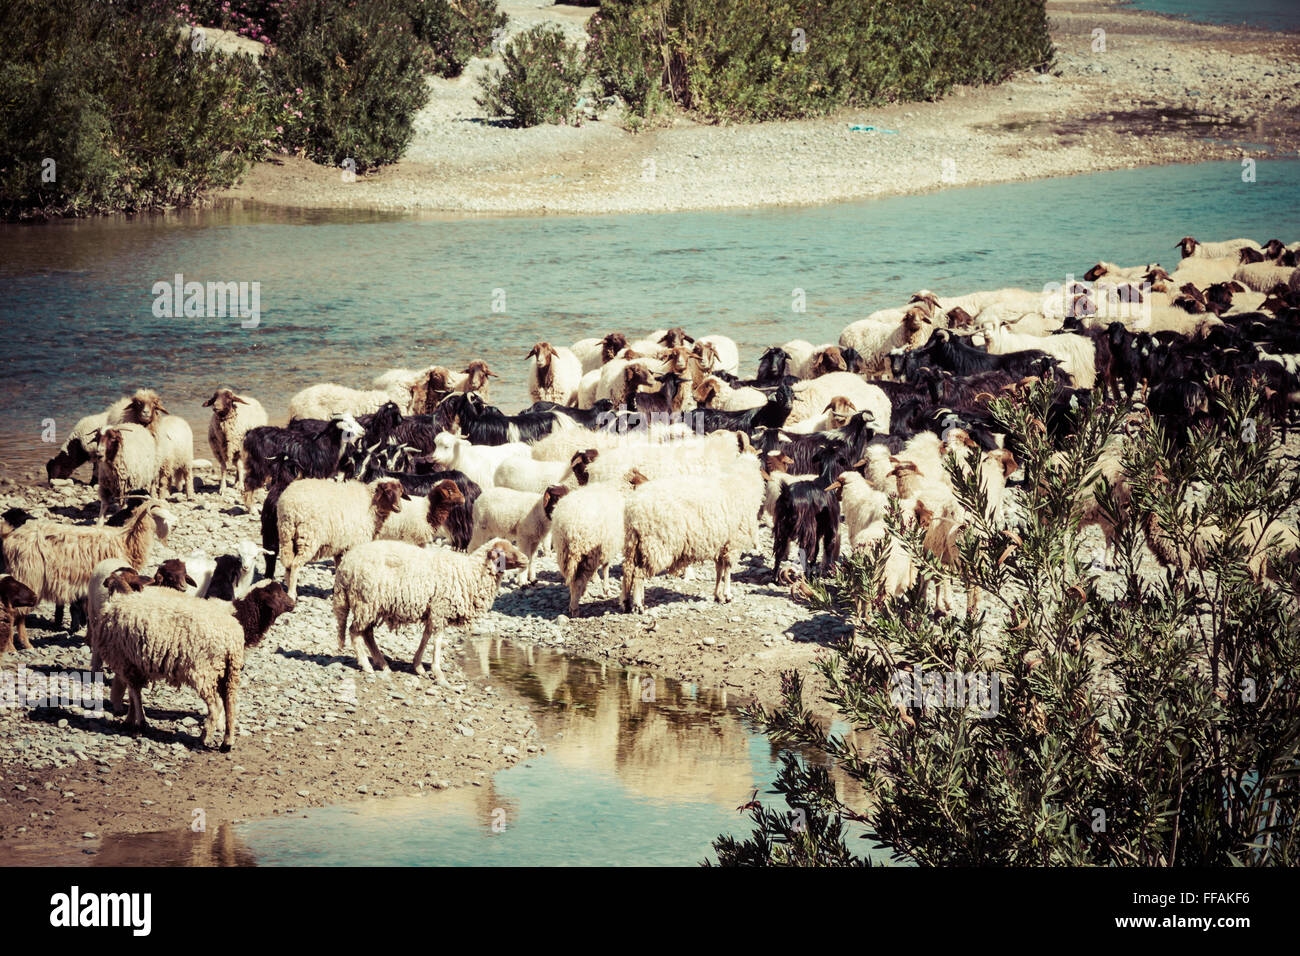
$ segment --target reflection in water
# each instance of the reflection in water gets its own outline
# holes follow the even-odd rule
[[[735,810],[756,789],[766,792],[779,767],[779,752],[738,718],[723,693],[496,638],[481,638],[468,646],[464,655],[466,675],[487,684],[506,686],[529,700],[546,750],[476,786],[313,811],[304,818],[269,819],[202,835],[181,831],[106,839],[98,857],[60,861],[104,865],[693,865],[712,855],[711,841],[722,832],[748,835],[749,819]]]

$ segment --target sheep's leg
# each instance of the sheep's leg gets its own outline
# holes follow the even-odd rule
[[[337,626],[338,648],[341,654],[346,648],[347,624],[347,620],[349,613],[349,608],[345,605],[337,605],[335,611]]]
[[[226,486],[226,475],[227,465],[224,456],[219,458],[219,479],[218,496],[224,495],[224,491]]]
[[[125,690],[127,685],[125,679],[119,674],[115,674],[112,683],[110,693],[110,710],[115,715],[120,714],[123,696]]]
[[[55,607],[54,624],[55,628],[61,628],[63,623],[64,611],[64,605],[60,603],[56,603]]]
[[[237,691],[239,680],[239,671],[228,667],[226,674],[221,678],[218,684],[218,689],[224,703],[225,713],[225,728],[221,749],[226,752],[232,748],[237,719]]]
[[[15,632],[19,646],[25,649],[30,649],[32,646],[26,630],[26,613],[18,613],[16,612],[14,616],[14,622],[11,628],[10,644],[11,648]]]
[[[433,676],[438,684],[442,686],[450,686],[441,666],[442,656],[442,630],[438,630],[435,636],[433,619],[429,616],[425,621],[424,635],[415,653],[413,661],[413,670],[418,676],[422,676],[425,672],[423,661],[425,650],[431,638],[435,639],[432,668]]]
[[[8,612],[5,616],[7,619],[7,627],[5,628],[3,640],[0,640],[0,657],[15,650],[13,639],[13,633],[16,626],[15,622],[17,617],[16,613]],[[0,618],[0,623],[4,622],[4,618]],[[7,609],[0,608],[0,611],[6,611]]]
[[[194,486],[192,466],[187,466],[184,471],[184,481],[187,500],[193,500],[194,496]]]
[[[622,604],[625,611],[634,612],[643,611],[645,607],[644,600],[644,583],[642,571],[632,561],[625,561],[623,573],[622,592]]]
[[[730,581],[731,559],[728,551],[724,549],[715,561],[715,601],[721,603],[729,603],[732,599]]]
[[[374,625],[372,625],[364,631],[364,637],[369,655],[377,670],[383,671],[388,670],[389,666],[386,658],[378,646],[374,636]]]
[[[350,632],[354,654],[355,654],[358,666],[362,671],[368,673],[373,671],[370,657],[368,652],[363,654],[362,649],[362,636],[365,629],[361,624],[354,619]]]
[[[147,722],[143,706],[141,687],[128,681],[128,688],[130,700],[130,710],[129,721],[132,727],[141,732],[147,729]]]
[[[223,708],[222,699],[224,695],[219,692],[216,684],[206,686],[199,694],[207,710],[201,729],[200,743],[207,748],[212,748],[219,714]],[[220,682],[224,684],[224,675]]]
[[[602,586],[602,597],[610,597],[610,567],[609,563],[602,564],[602,573],[603,577]]]

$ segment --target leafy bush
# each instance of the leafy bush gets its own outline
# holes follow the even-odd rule
[[[758,0],[738,5],[732,0],[607,0],[590,22],[592,67],[606,95],[618,93],[635,115],[646,116],[661,108],[662,99],[712,118],[755,119],[802,117],[823,114],[843,106],[861,106],[897,100],[933,99],[960,83],[997,83],[1016,70],[1046,64],[1053,57],[1043,0],[992,0],[974,5],[966,0]]]
[[[504,29],[508,16],[498,9],[496,0],[460,0],[454,4],[449,0],[406,0],[406,6],[416,36],[429,50],[428,69],[444,77],[455,77],[460,75],[471,58],[483,55],[489,50],[495,31]]]
[[[351,157],[359,170],[397,161],[412,136],[412,120],[428,99],[424,76],[425,56],[402,3],[392,0],[296,0],[284,10],[275,48],[263,61],[273,93],[283,109],[280,134],[285,147],[297,149],[315,162],[336,166]]]
[[[1216,393],[1217,422],[1176,452],[1160,429],[1147,422],[1124,443],[1124,472],[1131,477],[1131,500],[1105,487],[1096,498],[1117,527],[1119,584],[1104,582],[1078,556],[1082,482],[1125,419],[1121,411],[1099,411],[1057,455],[1036,427],[1046,416],[1046,389],[1018,408],[1001,399],[992,408],[1017,441],[1026,477],[1021,528],[1003,531],[983,522],[983,491],[950,464],[958,497],[975,518],[959,549],[973,579],[1004,616],[996,623],[975,615],[933,617],[921,583],[903,600],[874,600],[883,551],[853,554],[833,578],[813,589],[813,603],[854,622],[858,634],[819,665],[830,686],[828,698],[851,726],[873,730],[873,748],[861,752],[845,737],[827,736],[803,705],[801,680],[786,674],[782,706],[749,712],[775,740],[820,750],[865,787],[871,806],[860,814],[839,803],[828,775],[787,758],[777,788],[803,816],[761,806],[751,809],[757,829],[750,840],[719,839],[714,847],[726,865],[839,865],[851,861],[842,824],[856,819],[898,859],[929,865],[1124,865],[1157,866],[1296,865],[1300,856],[1300,621],[1294,552],[1260,584],[1250,574],[1262,555],[1257,521],[1294,523],[1300,484],[1269,425],[1260,426],[1255,396]],[[990,717],[930,695],[898,695],[918,672],[934,675],[986,672],[997,676],[997,702]],[[1141,541],[1157,541],[1169,564],[1161,574],[1139,568]],[[920,552],[917,532],[904,532],[909,550],[934,573],[940,569]]]
[[[555,123],[568,120],[574,115],[580,86],[586,74],[582,53],[576,45],[566,41],[562,30],[550,24],[540,24],[510,40],[502,50],[505,72],[493,70],[481,79],[483,94],[475,100],[492,115],[512,117],[516,125],[526,127],[546,122]]]
[[[265,91],[257,69],[250,59],[193,50],[182,34],[180,20],[155,7],[116,8],[90,0],[11,0],[0,23],[0,209],[7,218],[140,210],[193,203],[205,191],[234,184],[249,163],[261,157],[269,143],[269,129],[264,114]]]

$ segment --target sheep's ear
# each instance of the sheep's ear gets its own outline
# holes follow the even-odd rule
[[[217,398],[219,393],[214,393],[213,396],[203,403],[203,407],[211,407],[215,402]]]
[[[538,346],[534,345],[525,358],[533,358],[538,356]]]
[[[185,577],[185,583],[189,586],[193,587],[197,587],[197,583],[187,574]]]

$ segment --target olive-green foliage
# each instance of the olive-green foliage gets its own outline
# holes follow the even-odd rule
[[[449,0],[404,0],[415,35],[428,49],[428,69],[444,77],[458,77],[472,57],[485,55],[489,51],[495,30],[504,30],[507,15],[498,9],[496,0],[459,0],[455,4]]]
[[[959,84],[997,83],[1017,70],[1050,64],[1053,54],[1043,0],[773,0],[606,0],[590,22],[592,68],[606,95],[618,94],[627,102],[629,111],[643,117],[661,110],[665,101],[712,118],[752,120],[820,115],[843,106],[865,106],[889,101],[933,99]]]
[[[411,138],[413,118],[429,98],[424,76],[425,50],[414,35],[406,9],[400,0],[296,0],[283,14],[275,48],[263,61],[269,82],[280,107],[281,144],[321,164],[337,165],[350,158],[360,170],[397,161]]]
[[[576,108],[580,87],[586,75],[582,52],[576,45],[567,41],[561,29],[549,24],[540,24],[509,40],[502,50],[504,70],[493,70],[482,78],[483,92],[476,101],[492,115],[511,118],[515,125],[525,127],[571,119]]]
[[[158,9],[142,6],[134,9],[85,0],[9,0],[0,21],[0,206],[6,219],[138,210],[190,204],[206,191],[230,185],[265,151],[269,125],[263,111],[264,89],[251,59],[192,50],[175,18]],[[42,174],[52,167],[53,182]]]
[[[982,491],[950,463],[959,498],[975,518],[960,547],[968,572],[984,591],[983,612],[935,618],[921,583],[905,599],[875,601],[882,550],[855,554],[815,591],[814,603],[855,623],[857,633],[820,666],[831,686],[828,698],[852,727],[873,730],[871,749],[860,750],[844,736],[828,736],[805,708],[798,676],[787,675],[783,706],[750,712],[775,740],[817,749],[862,783],[871,800],[862,817],[871,836],[899,859],[926,865],[966,864],[1171,866],[1294,865],[1300,860],[1300,621],[1294,552],[1270,566],[1271,581],[1257,582],[1250,572],[1262,554],[1251,522],[1294,523],[1300,483],[1269,424],[1245,424],[1261,417],[1253,395],[1213,393],[1218,422],[1176,452],[1158,427],[1126,421],[1123,411],[1097,411],[1057,455],[1034,425],[1047,414],[1045,389],[1018,408],[1001,399],[992,408],[1014,438],[1025,474],[1024,523],[1012,531],[991,527],[982,519]],[[850,815],[827,778],[791,757],[778,788],[810,816],[806,825],[792,829],[787,815],[760,804],[753,839],[717,841],[720,863],[736,865],[841,864],[848,846],[833,822]],[[1104,582],[1078,555],[1083,484],[1109,435],[1127,432],[1122,461],[1131,481],[1131,501],[1104,487],[1098,499],[1116,525],[1119,584]],[[1000,682],[996,715],[891,695],[898,674],[994,672]],[[1141,543],[1163,533],[1170,567],[1157,567]],[[932,575],[940,571],[920,550],[917,532],[903,531],[909,548]],[[998,620],[980,620],[990,605],[1000,613]]]

